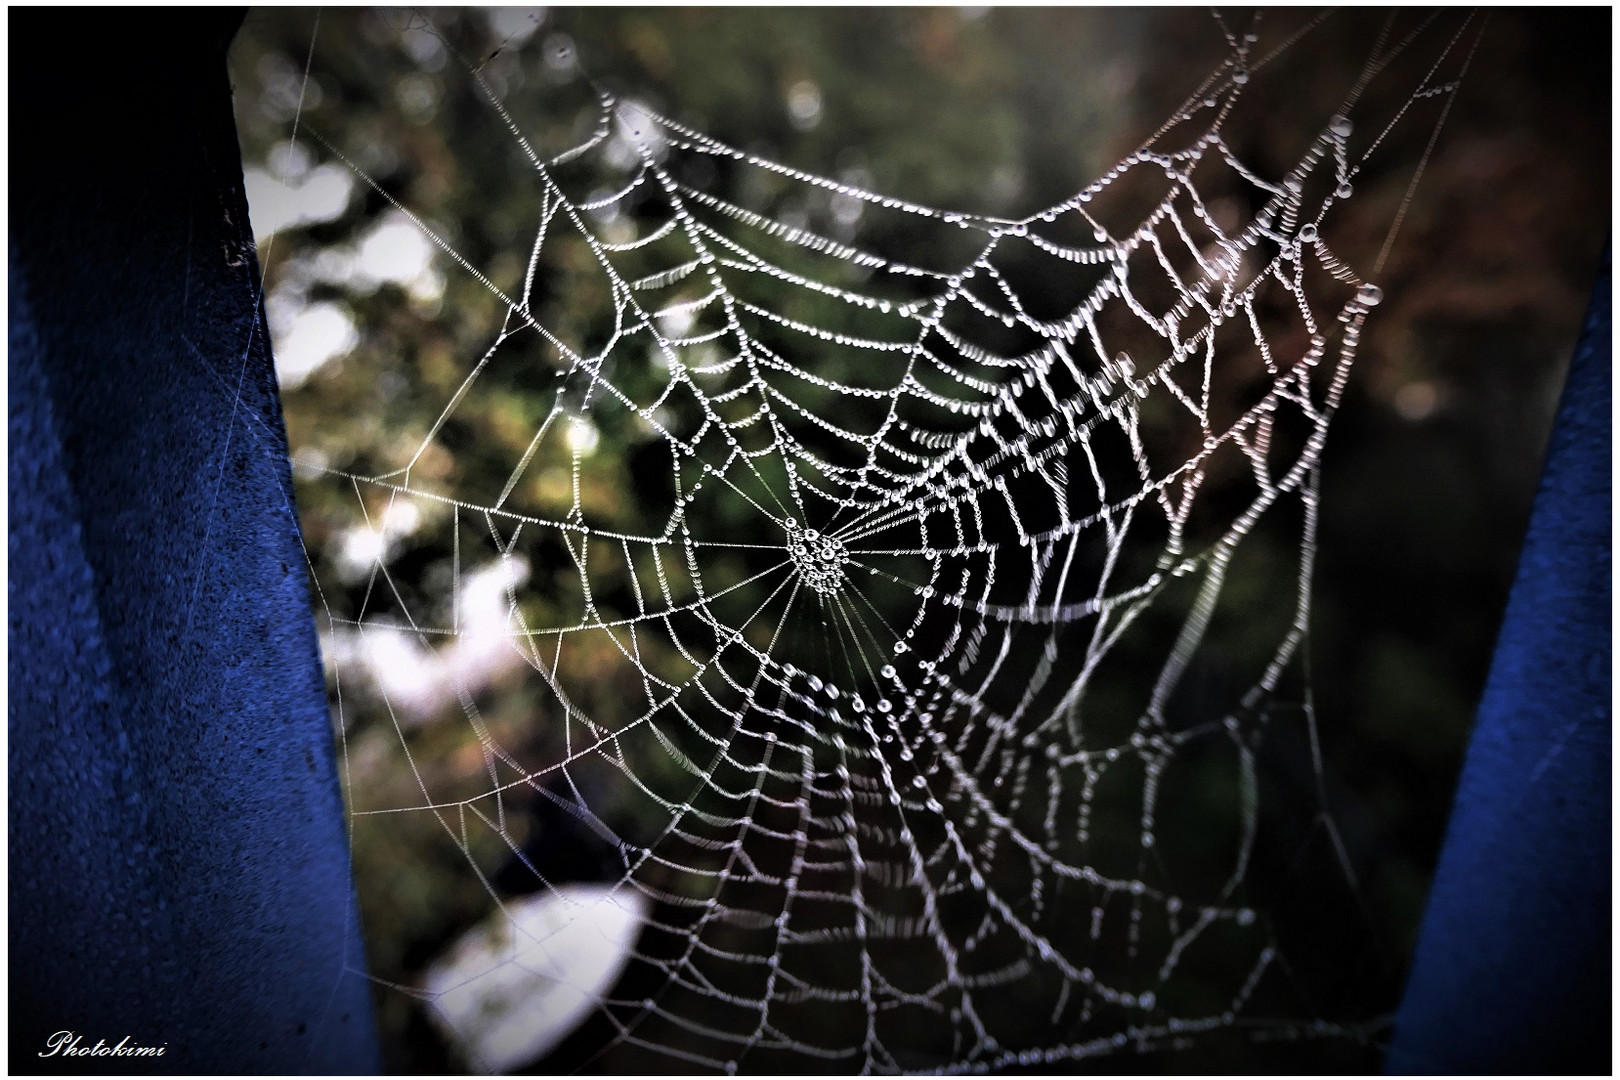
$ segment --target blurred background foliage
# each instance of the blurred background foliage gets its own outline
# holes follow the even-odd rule
[[[295,461],[367,476],[404,468],[469,369],[499,335],[507,312],[492,291],[396,215],[403,205],[510,296],[521,290],[538,209],[531,169],[455,57],[402,30],[425,18],[482,74],[542,158],[581,141],[596,121],[590,80],[730,144],[803,170],[937,207],[1015,217],[1064,200],[1141,143],[1227,54],[1209,12],[1046,8],[583,9],[321,11],[255,10],[237,38],[232,75],[251,198],[283,182],[302,189],[309,213],[253,209]],[[1296,859],[1254,887],[1296,969],[1333,968],[1307,995],[1323,1014],[1372,1018],[1394,1007],[1526,519],[1563,372],[1610,223],[1609,11],[1493,10],[1382,275],[1385,300],[1369,321],[1351,387],[1328,443],[1309,657],[1329,810],[1343,838],[1357,887],[1329,895],[1308,882],[1343,877],[1323,844],[1277,842]],[[355,860],[373,975],[402,986],[490,905],[468,863],[499,868],[505,846],[474,832],[464,854],[427,815],[354,818]],[[355,610],[376,583],[365,567],[382,554],[408,604],[442,612],[449,586],[447,535],[366,496],[378,550],[355,546],[356,488],[300,468],[298,507],[316,579],[334,607]],[[659,531],[649,492],[671,481],[656,438],[628,410],[600,410],[586,434],[555,425],[517,497],[534,512],[563,518],[577,499],[586,521],[627,532]],[[1256,79],[1233,131],[1237,152],[1264,174],[1280,176],[1335,108],[1382,24],[1381,12],[1352,12],[1331,17]],[[495,365],[411,469],[412,483],[490,505],[552,405],[531,374],[554,363],[533,344],[513,344],[519,363]],[[398,807],[420,799],[417,780],[389,750],[400,738],[351,641],[323,635],[334,699],[342,683],[350,807]],[[1333,247],[1366,275],[1446,100],[1421,101],[1369,165],[1333,226]],[[904,217],[852,213],[827,191],[738,172],[739,200],[915,262],[944,266],[960,254]],[[558,238],[535,289],[540,320],[565,341],[600,347],[613,306],[584,244]],[[543,683],[494,666],[477,701],[490,735],[525,760],[556,757]],[[469,724],[431,722],[427,705],[405,735],[435,790],[476,790],[491,774]],[[410,996],[384,989],[378,997],[390,1065],[408,1071],[456,1066]],[[525,603],[536,626],[578,609],[579,575],[564,550],[531,550]],[[572,651],[573,679],[598,687],[586,710],[610,727],[636,708],[607,644]],[[1378,1067],[1373,1048],[1315,1050],[1308,1067],[1355,1071]],[[1260,22],[1267,49],[1315,14],[1267,10]],[[1273,648],[1268,631],[1225,625],[1234,658]],[[607,780],[593,798],[627,831],[635,814]],[[1415,64],[1369,92],[1397,105],[1421,73]],[[1267,1068],[1242,1049],[1179,1067]],[[1279,748],[1279,789],[1313,772]],[[1199,815],[1201,794],[1190,785],[1164,811]],[[652,750],[636,761],[655,785],[669,760]],[[530,826],[566,849],[566,822]],[[633,1069],[635,1057],[607,1057],[592,1067]],[[1235,602],[1259,587],[1234,574]],[[614,372],[638,398],[635,368]],[[794,315],[819,322],[813,297]],[[376,183],[358,181],[333,148]]]

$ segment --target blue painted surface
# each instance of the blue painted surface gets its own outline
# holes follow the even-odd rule
[[[9,346],[9,742],[10,1065],[13,1072],[375,1072],[379,1066],[328,717],[274,377],[265,343],[223,51],[238,16],[178,11],[96,14],[38,10],[12,12],[12,90],[36,86],[24,42],[72,41],[73,79],[60,78],[61,56],[40,55],[37,92],[28,93],[27,168],[12,170]],[[161,1058],[39,1056],[57,1031],[81,1035],[80,1049],[119,1043],[165,1049]]]
[[[1611,280],[1606,263],[1573,359],[1513,590],[1480,710],[1386,1067],[1390,1072],[1611,1072],[1611,752]]]

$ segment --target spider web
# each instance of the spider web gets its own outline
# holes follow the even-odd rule
[[[936,209],[774,162],[603,91],[591,133],[562,153],[543,153],[474,64],[463,66],[525,172],[531,197],[515,270],[488,271],[335,141],[309,135],[488,295],[500,327],[458,360],[417,440],[379,469],[305,466],[303,481],[342,495],[355,526],[379,539],[347,585],[315,566],[326,643],[400,642],[455,698],[456,741],[414,714],[407,694],[334,680],[355,839],[386,838],[401,819],[430,823],[501,911],[514,873],[587,924],[594,916],[531,844],[536,813],[563,819],[605,853],[606,890],[641,924],[625,974],[609,987],[585,986],[606,1060],[626,1069],[986,1071],[1178,1046],[1214,1032],[1366,1037],[1360,1018],[1331,1020],[1292,1000],[1279,940],[1249,884],[1268,804],[1261,745],[1280,734],[1316,747],[1306,659],[1322,451],[1380,287],[1328,243],[1365,163],[1413,104],[1454,93],[1471,25],[1381,35],[1359,82],[1280,171],[1248,165],[1229,137],[1251,81],[1274,56],[1218,21],[1229,54],[1150,140],[1069,199],[1020,219]],[[486,721],[487,703],[455,663],[471,647],[498,652],[526,704],[522,727]],[[1363,88],[1405,49],[1439,40],[1394,114],[1369,131],[1355,109]],[[411,782],[375,792],[352,782],[356,714],[372,705],[383,742]],[[531,420],[518,452],[476,444],[480,396],[517,393]],[[451,556],[436,588],[392,566],[390,521]],[[604,438],[636,443],[634,475],[602,478],[593,452]],[[558,932],[513,919],[514,965],[534,964]],[[468,618],[476,591],[499,608],[499,632]],[[1306,780],[1315,814],[1326,814],[1319,761]],[[403,32],[440,39],[419,16]]]

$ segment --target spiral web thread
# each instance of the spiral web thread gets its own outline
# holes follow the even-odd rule
[[[1263,808],[1255,747],[1273,725],[1315,734],[1303,666],[1323,445],[1379,291],[1328,247],[1329,224],[1382,135],[1357,132],[1351,94],[1283,175],[1268,179],[1239,159],[1224,133],[1255,69],[1254,36],[1228,33],[1230,56],[1149,143],[1065,202],[1018,221],[940,211],[770,162],[605,94],[597,131],[568,152],[542,158],[492,92],[486,99],[531,171],[535,222],[521,285],[503,290],[413,216],[443,250],[499,298],[505,320],[403,468],[382,475],[324,474],[353,491],[357,520],[408,501],[457,553],[449,604],[424,611],[379,557],[358,608],[320,589],[330,634],[406,633],[441,651],[460,635],[461,571],[483,557],[547,571],[507,577],[508,648],[521,657],[540,708],[521,747],[490,732],[471,693],[460,694],[483,764],[444,780],[385,700],[421,800],[381,807],[350,787],[353,821],[431,814],[501,906],[476,834],[525,865],[541,889],[563,894],[525,847],[516,809],[539,797],[581,822],[615,853],[614,893],[652,900],[630,965],[645,993],[600,992],[594,1010],[612,1030],[603,1052],[652,1069],[986,1070],[1169,1046],[1242,1024],[1279,1034],[1356,1033],[1355,1025],[1251,1016],[1256,990],[1277,975],[1277,943],[1244,891]],[[498,490],[452,490],[413,482],[413,471],[482,380],[509,364],[551,405]],[[629,494],[650,530],[622,532],[591,521],[580,494],[592,437],[612,419],[662,449],[668,480]],[[534,284],[560,244],[583,245],[611,313],[611,334],[590,346],[544,323]],[[754,175],[830,208],[826,230],[733,201],[714,180]],[[861,248],[851,220],[896,222],[963,257],[943,267]],[[1213,628],[1236,617],[1263,625],[1269,645],[1218,679],[1203,676]],[[523,505],[533,471],[560,458],[572,475],[571,509],[547,516]],[[1252,539],[1269,529],[1287,556],[1235,601],[1224,589]],[[1216,777],[1214,808],[1165,810],[1179,788]],[[1055,311],[1025,303],[1030,279],[1068,297]],[[1407,102],[1450,93],[1434,64]],[[1410,41],[1380,41],[1368,78]],[[604,704],[603,685],[618,685],[636,708]]]

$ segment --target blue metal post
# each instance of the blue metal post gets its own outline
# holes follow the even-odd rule
[[[328,717],[274,377],[265,337],[223,51],[241,15],[175,10],[80,12],[36,9],[11,12],[12,141],[9,362],[9,741],[10,1065],[12,1072],[374,1072],[379,1066]]]
[[[1392,1072],[1611,1072],[1611,373],[1611,281],[1607,263],[1597,286],[1569,374],[1525,545],[1469,750],[1411,974],[1385,1066]]]

